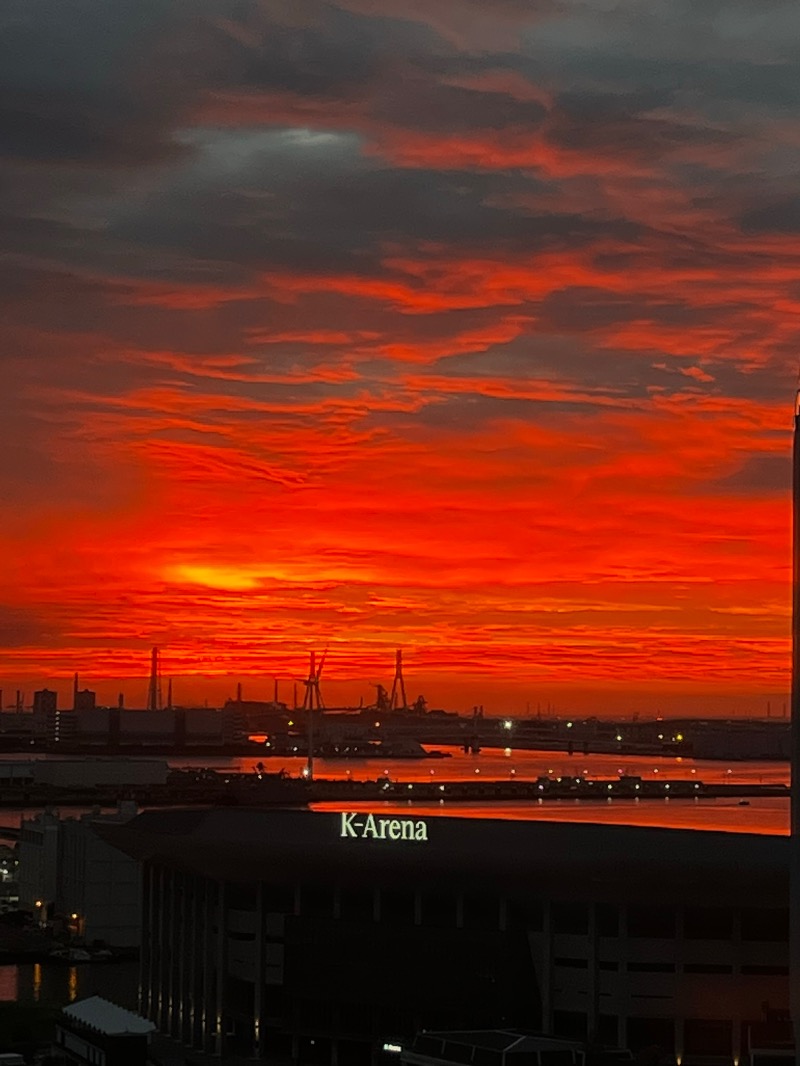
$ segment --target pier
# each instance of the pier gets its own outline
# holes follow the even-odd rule
[[[113,806],[121,800],[133,800],[142,806],[241,805],[245,806],[300,805],[317,802],[402,800],[464,802],[564,800],[569,799],[592,802],[620,799],[652,800],[706,798],[742,799],[760,797],[790,797],[790,786],[778,783],[706,783],[696,780],[649,780],[625,775],[612,779],[580,777],[541,777],[534,779],[426,780],[404,781],[384,776],[376,779],[324,778],[308,779],[281,774],[206,770],[174,770],[164,784],[75,786],[13,785],[5,787],[0,798],[0,807]]]

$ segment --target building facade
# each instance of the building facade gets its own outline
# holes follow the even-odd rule
[[[76,938],[89,945],[97,942],[117,948],[138,947],[141,934],[141,872],[137,862],[99,836],[96,830],[99,825],[120,825],[134,817],[138,810],[135,803],[125,802],[114,812],[102,814],[99,810],[77,817],[61,818],[50,810],[21,822],[18,871],[20,907],[32,912],[38,922],[62,917]]]
[[[654,1047],[678,1066],[737,1066],[744,1062],[748,1027],[788,1005],[788,840],[779,837],[596,825],[490,821],[400,814],[232,810],[146,812],[130,823],[100,831],[143,864],[142,1011],[175,1040],[204,1051],[334,1066],[375,1062],[385,1041],[401,1044],[421,1029],[519,1028],[640,1050]]]

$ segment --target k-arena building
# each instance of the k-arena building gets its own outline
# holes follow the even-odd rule
[[[104,837],[143,863],[142,1012],[184,1045],[209,1052],[325,1066],[364,1066],[408,1042],[418,1030],[521,1029],[624,1047],[682,1065],[747,1064],[749,1035],[765,1018],[788,1008],[788,837],[602,825],[488,820],[363,812],[235,809],[147,811],[124,825],[102,827]],[[463,1066],[497,1066],[486,1048]]]

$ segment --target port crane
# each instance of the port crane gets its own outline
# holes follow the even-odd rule
[[[310,653],[309,672],[308,678],[304,681],[306,688],[303,704],[303,710],[307,712],[307,744],[308,748],[307,763],[304,773],[305,778],[309,781],[313,781],[314,765],[314,721],[315,711],[324,712],[324,704],[320,688],[320,678],[328,652],[327,647],[321,656],[318,666],[316,662],[316,654],[312,649]]]
[[[320,690],[320,678],[328,652],[327,647],[321,656],[318,667],[316,663],[316,652],[310,651],[309,677],[303,681],[306,689],[303,704],[303,709],[309,711],[326,709]]]

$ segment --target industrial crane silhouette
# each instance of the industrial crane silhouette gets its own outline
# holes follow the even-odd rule
[[[315,651],[310,651],[309,673],[308,678],[303,682],[306,688],[303,704],[303,710],[307,712],[307,743],[308,747],[307,764],[304,773],[305,778],[309,781],[313,781],[314,767],[314,711],[324,711],[324,703],[320,689],[320,678],[327,654],[327,647],[321,656],[318,667],[316,663],[316,655]]]
[[[396,655],[396,669],[391,692],[389,707],[393,710],[399,709],[406,710],[408,706],[404,683],[402,668],[402,650],[397,648]],[[402,702],[398,702],[401,698]]]
[[[327,654],[327,647],[321,657],[317,668],[316,661],[316,652],[310,651],[309,677],[303,681],[306,690],[303,702],[303,709],[308,711],[321,710],[325,708],[320,689],[320,678]]]

